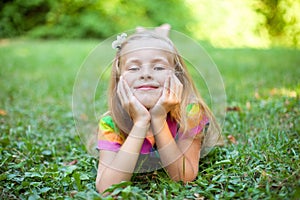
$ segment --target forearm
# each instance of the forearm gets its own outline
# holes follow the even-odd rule
[[[96,187],[98,191],[102,193],[103,192],[112,185],[115,184],[117,184],[123,181],[128,181],[131,179],[132,173],[128,173],[123,170],[118,168],[123,166],[122,165],[117,168],[109,166],[109,165],[101,160],[99,161],[98,172],[96,182]],[[123,153],[120,150],[118,153],[119,155]]]
[[[97,189],[102,192],[107,188],[113,184],[119,183],[122,181],[129,181],[131,178],[135,168],[144,139],[148,128],[144,127],[133,126],[132,130],[119,151],[111,158],[107,158],[103,159],[100,157],[99,169],[98,173],[97,184]]]
[[[111,162],[100,161],[106,168],[114,172],[117,171],[115,172],[130,174],[134,171],[135,166],[138,159],[140,150],[143,142],[143,138],[137,138],[130,136],[128,136],[125,142],[115,156]]]
[[[194,140],[184,140],[176,142],[171,134],[171,133],[166,122],[154,121],[152,124],[152,128],[154,132],[156,142],[163,166],[165,167],[170,177],[174,180],[179,181],[179,180],[184,181],[190,181],[194,179],[197,174],[198,170],[198,162],[196,163],[191,160],[191,155],[186,154],[193,153],[197,158],[198,152],[192,152],[189,148],[192,144]]]

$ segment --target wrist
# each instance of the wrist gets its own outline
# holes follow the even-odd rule
[[[152,116],[151,119],[151,126],[156,125],[160,125],[165,123],[167,118],[167,116],[166,115],[163,115],[159,116]]]
[[[146,124],[143,122],[137,123],[139,122],[135,122],[132,127],[131,132],[130,130],[129,136],[131,136],[132,138],[139,139],[143,139],[144,141],[144,137],[145,138],[150,126],[150,123]]]
[[[168,115],[167,111],[166,113],[164,109],[160,109],[160,111],[158,112],[150,112],[151,116],[151,125],[156,124],[162,124],[166,121],[167,117],[167,113]]]
[[[145,127],[145,129],[149,128],[150,124],[150,117],[148,121],[148,119],[146,120],[138,120],[134,121],[133,127],[144,129]]]
[[[151,109],[150,109],[151,121],[153,120],[160,119],[165,119],[167,117],[167,113],[168,113],[164,107],[160,105],[156,105],[156,106]]]
[[[160,118],[153,118],[153,120],[151,120],[151,129],[154,136],[156,136],[160,133],[161,133],[163,129],[164,129],[167,124],[166,118],[162,117]]]
[[[149,112],[146,112],[148,113],[137,115],[139,116],[133,117],[133,124],[140,127],[146,127],[150,125],[151,116]]]

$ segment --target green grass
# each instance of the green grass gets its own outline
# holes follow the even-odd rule
[[[204,197],[206,199],[295,199],[300,196],[300,164],[299,160],[300,148],[299,134],[300,98],[300,51],[280,48],[263,50],[247,49],[218,49],[208,46],[207,50],[218,66],[225,82],[228,108],[223,129],[226,145],[221,148],[216,148],[200,161],[198,178],[193,182],[185,184],[170,181],[163,171],[142,175],[136,174],[131,182],[125,182],[110,188],[111,194],[107,199],[117,198],[150,199],[192,199]],[[89,155],[76,132],[71,106],[73,86],[78,69],[90,51],[97,45],[97,41],[42,41],[17,40],[15,41],[0,41],[0,199],[103,199],[94,189],[98,158]],[[231,143],[227,136],[233,136],[237,142]]]

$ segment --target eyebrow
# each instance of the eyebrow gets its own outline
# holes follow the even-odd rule
[[[136,58],[131,58],[127,60],[126,59],[125,65],[129,63],[140,63],[140,60]]]
[[[152,59],[151,58],[151,62],[164,62],[169,63],[169,60],[167,58],[158,56],[159,57],[156,57]],[[129,58],[125,63],[125,64],[132,63],[141,63],[141,60],[137,58]]]
[[[156,57],[151,61],[158,62],[162,61],[168,63],[169,63],[169,60],[167,58],[163,57]]]

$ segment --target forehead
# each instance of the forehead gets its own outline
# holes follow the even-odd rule
[[[149,56],[156,54],[156,55],[160,55],[164,57],[173,57],[174,53],[174,52],[170,44],[169,44],[165,41],[159,39],[151,38],[141,38],[143,39],[133,40],[128,42],[123,48],[121,53],[121,57],[126,59],[126,58],[134,56],[138,57],[143,55],[144,54],[148,55]]]

